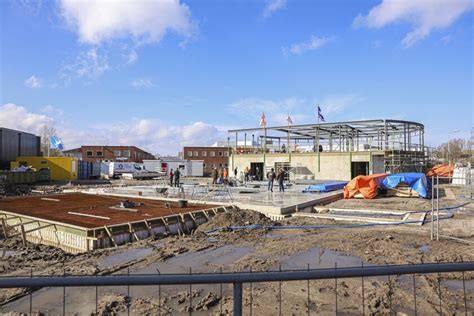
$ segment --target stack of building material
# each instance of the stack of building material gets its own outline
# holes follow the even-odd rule
[[[428,197],[429,187],[430,185],[425,174],[421,173],[401,173],[389,175],[384,179],[382,183],[381,188],[386,189],[389,196],[412,197],[421,197],[426,198]]]
[[[359,198],[372,199],[376,197],[378,193],[378,189],[383,181],[387,176],[387,174],[373,174],[375,175],[362,176],[358,176],[351,180],[344,188],[344,199],[355,198]]]
[[[329,192],[337,190],[343,189],[344,187],[348,182],[347,181],[344,181],[340,182],[332,182],[316,184],[307,186],[308,187],[304,188],[303,193],[322,192]]]

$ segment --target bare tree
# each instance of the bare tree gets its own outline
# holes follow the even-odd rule
[[[50,148],[50,140],[52,136],[56,134],[56,129],[51,125],[52,126],[46,125],[44,125],[40,135],[41,137],[41,150],[43,154],[43,156],[48,156],[53,157],[62,156],[62,152],[58,149],[52,148]]]
[[[470,142],[463,139],[452,139],[447,142],[440,145],[434,151],[434,155],[437,160],[441,160],[448,164],[450,160],[452,164],[462,160],[467,159],[471,156]]]

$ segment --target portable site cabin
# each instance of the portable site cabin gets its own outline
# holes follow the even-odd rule
[[[170,169],[176,170],[179,168],[182,176],[187,177],[202,177],[204,172],[203,165],[204,165],[202,160],[184,160],[179,158],[171,157],[163,157],[157,160],[144,160],[143,163],[147,170],[163,173],[169,175]]]
[[[73,157],[17,157],[16,161],[11,161],[11,169],[23,166],[31,167],[37,170],[46,169],[50,169],[50,180],[57,181],[74,180],[78,179],[78,159]]]

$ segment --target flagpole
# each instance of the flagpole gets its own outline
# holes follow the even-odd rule
[[[287,121],[288,125],[287,138],[287,147],[289,158],[289,163],[291,163],[291,156],[290,139],[290,120],[289,113],[288,111],[288,116]]]
[[[320,112],[319,110],[320,108],[318,103],[318,107],[317,124],[316,140],[317,142],[316,147],[318,158],[318,172],[320,172],[320,159],[319,142],[319,132],[320,116]]]

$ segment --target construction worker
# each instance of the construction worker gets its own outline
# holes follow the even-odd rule
[[[276,178],[279,184],[279,190],[280,192],[284,192],[284,185],[285,171],[282,169],[280,169],[277,175],[277,178]]]
[[[173,187],[173,183],[174,175],[173,169],[171,169],[169,173],[169,176],[170,186]]]
[[[274,192],[273,191],[273,186],[274,180],[276,176],[273,168],[271,168],[271,171],[267,173],[268,185],[268,191]]]
[[[214,168],[212,171],[212,180],[213,178],[212,184],[215,185],[217,184],[218,174],[217,168]]]
[[[179,168],[177,168],[174,174],[174,177],[175,187],[179,187],[180,185],[180,172]]]

